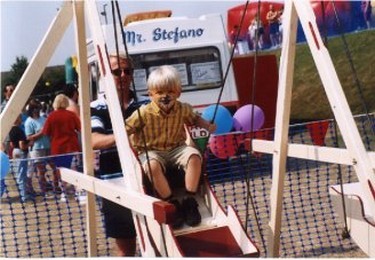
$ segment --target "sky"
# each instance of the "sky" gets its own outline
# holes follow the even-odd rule
[[[47,31],[63,1],[34,1],[0,0],[1,41],[0,46],[1,72],[10,70],[11,66],[16,61],[16,57],[25,56],[30,61]],[[227,10],[233,7],[246,3],[246,1],[230,0],[223,0],[219,1],[211,0],[172,0],[168,1],[132,0],[120,0],[119,4],[122,16],[132,13],[156,10],[172,10],[173,16],[199,17],[200,15],[212,13],[221,13],[226,22]],[[63,37],[48,65],[63,65],[68,57],[75,55],[74,30],[73,22],[71,24]],[[107,4],[106,8],[108,23],[112,21],[110,1],[97,1],[98,11],[103,11],[104,4]],[[101,14],[101,22],[105,24],[105,18]],[[91,33],[87,30],[88,37]]]

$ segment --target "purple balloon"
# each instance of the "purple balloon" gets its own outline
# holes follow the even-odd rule
[[[263,125],[265,120],[265,116],[264,113],[261,108],[255,105],[248,104],[243,106],[236,111],[233,117],[233,125],[236,131],[241,131],[245,132],[256,131],[260,129]]]

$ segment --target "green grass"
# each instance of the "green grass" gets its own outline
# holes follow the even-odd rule
[[[346,34],[345,37],[350,55],[363,92],[363,99],[361,96],[351,69],[342,37],[334,37],[328,39],[328,49],[350,107],[353,114],[361,114],[367,112],[363,104],[366,104],[368,112],[375,112],[375,30],[369,30],[350,34]],[[308,45],[304,44],[299,44],[296,49],[296,53],[294,77],[292,105],[291,110],[291,118],[293,122],[310,121],[322,119],[333,118],[333,114],[326,95],[310,51]],[[279,60],[280,55],[280,51],[275,52]]]

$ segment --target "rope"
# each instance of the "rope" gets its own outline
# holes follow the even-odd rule
[[[352,74],[354,77],[355,84],[358,90],[359,95],[361,103],[365,110],[366,117],[368,122],[372,124],[372,121],[370,117],[367,105],[365,101],[364,96],[362,91],[362,87],[358,77],[357,72],[354,65],[351,53],[348,46],[341,24],[340,20],[334,1],[331,0],[331,2],[335,16],[335,20],[338,27],[340,37],[342,40],[344,47],[346,56],[348,60]],[[350,232],[347,221],[346,205],[345,200],[345,196],[343,186],[343,178],[340,165],[338,171],[341,193],[341,198],[343,210],[344,218],[344,229],[342,233],[342,238],[350,238]],[[336,139],[336,144],[338,147],[337,134],[337,127],[334,121],[334,128]],[[371,129],[374,136],[374,126],[372,125]]]
[[[247,0],[245,6],[245,10],[242,15],[241,18],[239,28],[236,34],[234,42],[234,45],[231,51],[230,58],[228,64],[227,64],[225,73],[223,78],[222,85],[220,88],[220,90],[216,104],[212,120],[211,119],[211,123],[213,123],[217,113],[218,107],[219,104],[222,96],[225,84],[226,81],[229,74],[230,69],[231,65],[238,42],[240,33],[243,26],[244,20],[246,14],[247,8],[249,4],[249,0]]]
[[[125,32],[123,27],[121,23],[122,19],[120,10],[119,5],[117,0],[113,1],[111,1],[112,5],[112,9],[115,9],[113,6],[115,1],[118,19],[120,21],[120,25],[123,44],[125,50],[125,54],[128,60],[132,60],[129,54],[127,45],[125,37]],[[145,134],[142,128],[141,131],[141,138],[145,149],[145,153],[147,164],[149,171],[150,181],[152,185],[153,193],[156,194],[156,193],[153,180],[153,175],[151,170],[150,161],[145,135]],[[132,90],[134,94],[134,98],[135,102],[139,102],[138,101],[137,91],[135,87],[134,77],[132,77],[131,82]],[[140,120],[140,124],[144,126],[144,122],[140,112],[139,106],[136,111]],[[117,55],[118,59],[118,65],[119,63],[119,55],[118,44],[118,40],[117,33],[115,37]],[[142,166],[141,168],[144,175],[144,170]],[[116,32],[116,30],[115,21],[114,26]]]
[[[111,1],[112,11],[114,17],[114,2],[116,5],[117,14],[120,25],[121,31],[123,44],[125,49],[125,53],[128,61],[131,60],[128,50],[127,44],[126,42],[124,29],[121,22],[122,20],[121,14],[118,2],[117,0]],[[150,162],[145,134],[143,128],[141,128],[141,138],[144,146],[149,175],[150,180],[153,191],[153,194],[157,194],[154,185],[153,176],[151,167]],[[119,55],[118,44],[117,30],[115,20],[113,24],[114,26],[115,39],[118,65],[120,65]],[[168,258],[168,253],[166,241],[165,234],[162,227],[162,224],[159,224],[161,230],[162,242],[167,256]],[[134,81],[134,77],[132,77],[131,82],[132,87],[134,95],[135,102],[138,102],[138,99]],[[140,112],[140,108],[137,106],[137,114],[140,120],[140,124],[144,126],[144,123]],[[144,175],[144,170],[141,164],[142,171]],[[121,83],[124,81],[120,76]],[[153,241],[153,238],[150,238],[151,242]],[[121,88],[123,88],[123,84],[121,84]],[[139,178],[137,181],[140,182]],[[149,231],[147,227],[148,233]],[[134,66],[134,64],[131,65]],[[154,249],[157,250],[157,248]]]
[[[256,18],[257,28],[255,42],[256,40],[255,46],[255,50],[253,70],[252,75],[253,73],[252,88],[251,101],[253,105],[251,111],[251,116],[250,125],[251,133],[253,133],[254,125],[255,103],[257,75],[257,65],[259,48],[258,43],[259,39],[259,35],[258,30],[259,32],[260,18],[260,0],[258,0],[257,5],[257,13]],[[249,169],[245,173],[245,180],[247,191],[248,196],[246,202],[246,218],[245,223],[249,222],[249,198],[252,207],[254,218],[255,216],[256,223],[262,242],[264,248],[266,248],[265,241],[261,231],[259,220],[255,208],[255,204],[251,193],[250,186],[250,178],[251,166],[249,163]],[[253,146],[252,144],[254,139],[252,134],[250,134],[250,146],[249,155],[251,155],[253,151]],[[246,223],[245,230],[247,232],[247,225]],[[242,158],[241,160],[241,165],[243,165]]]
[[[217,113],[218,108],[223,92],[226,80],[229,74],[230,67],[233,59],[236,47],[238,43],[240,33],[243,26],[245,17],[249,3],[249,0],[247,0],[245,6],[244,11],[242,14],[240,22],[239,29],[237,30],[234,42],[234,45],[231,51],[230,58],[226,68],[219,94],[216,104],[213,116],[211,123],[213,123]],[[246,205],[246,215],[245,226],[244,228],[247,233],[247,225],[249,217],[248,210],[249,212],[249,198],[253,210],[256,221],[257,227],[265,249],[265,243],[264,238],[261,232],[260,224],[255,210],[255,206],[250,189],[249,178],[249,173],[251,170],[250,168],[246,175],[247,198]],[[252,101],[254,105],[256,75],[256,69],[258,49],[258,43],[256,45],[256,49],[255,56],[253,72],[253,80]],[[260,0],[258,0],[257,21],[257,26],[259,29]],[[254,107],[252,107],[252,112],[251,129],[253,129],[254,123]],[[256,43],[258,42],[259,36],[257,32],[256,37]],[[202,153],[204,153],[207,146],[205,145],[203,149]],[[242,167],[244,164],[241,158],[240,159]],[[208,142],[210,135],[210,133],[207,138]],[[250,142],[252,142],[252,136],[251,138]],[[236,139],[236,145],[238,146]]]
[[[361,103],[365,111],[366,117],[368,121],[368,122],[371,126],[372,135],[374,136],[375,134],[375,126],[369,115],[369,110],[365,100],[364,95],[362,89],[362,85],[360,81],[356,70],[353,61],[352,56],[347,43],[341,24],[335,4],[333,0],[331,0],[335,16],[335,20],[338,27],[340,36],[343,42],[344,47],[345,51],[350,67],[352,74],[354,77],[355,84],[358,90],[358,95],[359,93]]]
[[[222,83],[216,104],[213,116],[210,123],[213,123],[215,119],[220,101],[222,96],[226,80],[227,80],[234,55],[236,46],[237,46],[241,29],[243,26],[245,17],[249,3],[249,0],[247,0],[245,5],[245,9],[241,17],[239,29],[236,33],[234,43],[234,47],[232,48],[230,58],[225,71]],[[249,178],[247,173],[247,196],[246,208],[247,208],[246,212],[248,212],[249,196],[251,201],[251,202],[259,233],[262,239],[263,246],[265,247],[265,242],[260,230],[260,224],[257,215],[255,211],[255,207],[253,199],[251,195],[249,184]],[[153,188],[155,193],[155,187],[154,187],[147,146],[143,129],[142,129],[141,133],[141,137],[143,141],[145,149],[145,153],[149,171],[150,179]],[[256,64],[258,50],[258,46],[256,44],[256,52],[254,64],[253,75],[253,89],[252,100],[254,101],[255,94],[256,72]],[[126,41],[124,37],[124,31],[122,31],[123,41],[124,43],[126,56],[129,57]],[[116,47],[117,55],[119,56],[118,50],[117,37],[117,32],[115,26],[115,31]],[[251,129],[253,129],[254,119],[254,108],[253,106],[252,111]],[[138,118],[139,116],[142,126],[143,122],[139,109],[139,108],[137,108]],[[135,87],[134,83],[134,79],[132,79],[132,83],[133,89],[135,96],[137,96]],[[118,1],[116,0],[116,7],[118,12],[118,16],[121,17],[119,10]],[[246,215],[246,220],[245,231],[247,231],[248,213]],[[260,14],[260,0],[258,0],[258,8],[257,13]],[[256,20],[259,28],[259,14]],[[164,233],[162,232],[163,239],[163,243],[165,243]],[[257,34],[256,36],[258,41],[259,34]],[[203,153],[206,147],[204,146]],[[113,0],[112,3],[112,9],[113,7]],[[210,135],[209,135],[207,139],[208,140]],[[121,28],[123,30],[122,25]],[[240,164],[243,165],[243,163]],[[203,169],[203,163],[202,166]]]

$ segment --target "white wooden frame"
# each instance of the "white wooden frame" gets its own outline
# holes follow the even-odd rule
[[[375,216],[375,205],[369,184],[375,187],[374,167],[375,161],[374,153],[366,151],[353,118],[329,54],[320,36],[315,17],[312,9],[309,0],[285,0],[285,8],[284,35],[283,39],[277,107],[275,138],[273,142],[260,140],[254,140],[254,151],[273,153],[273,177],[271,193],[271,214],[269,228],[268,253],[273,257],[279,256],[282,204],[282,199],[286,160],[287,156],[310,159],[317,159],[323,161],[352,165],[356,172],[364,192],[364,198],[369,206],[368,211],[371,216]],[[26,102],[67,28],[74,17],[76,32],[76,40],[77,54],[79,58],[79,68],[80,80],[79,85],[81,109],[83,151],[84,157],[84,174],[93,175],[93,163],[91,143],[91,132],[90,121],[86,42],[86,38],[84,22],[84,3],[87,9],[90,27],[96,47],[97,55],[101,61],[108,60],[97,8],[94,0],[81,1],[77,0],[70,1],[66,0],[56,16],[37,50],[4,111],[0,115],[1,130],[0,134],[1,142],[4,140],[17,116]],[[288,134],[293,77],[297,23],[299,17],[314,59],[326,93],[344,140],[347,149],[329,148],[292,144],[288,144]],[[100,70],[104,80],[106,95],[109,101],[109,109],[113,124],[116,143],[122,143],[118,146],[122,169],[126,167],[129,178],[127,182],[130,190],[139,191],[141,181],[135,179],[140,166],[130,149],[128,137],[125,130],[115,86],[110,71],[108,62],[100,62]],[[87,206],[89,242],[89,256],[96,256],[96,233],[94,213],[95,209],[94,194],[89,192]],[[149,198],[138,198],[152,204]],[[137,207],[132,204],[126,205],[130,207]]]
[[[337,163],[342,163],[353,166],[361,183],[364,195],[363,199],[370,208],[365,209],[371,216],[375,216],[375,209],[374,196],[371,191],[369,185],[375,188],[374,162],[374,152],[367,152],[361,138],[328,51],[323,42],[318,29],[315,16],[309,0],[286,0],[284,10],[282,53],[279,71],[279,79],[275,133],[274,141],[254,140],[254,151],[267,152],[273,154],[273,176],[271,192],[271,211],[268,238],[268,247],[269,257],[279,257],[283,191],[287,156]],[[316,147],[309,145],[288,144],[288,135],[294,68],[294,63],[297,27],[298,18],[299,18],[306,36],[307,41],[330,104],[339,128],[342,134],[346,149]]]

